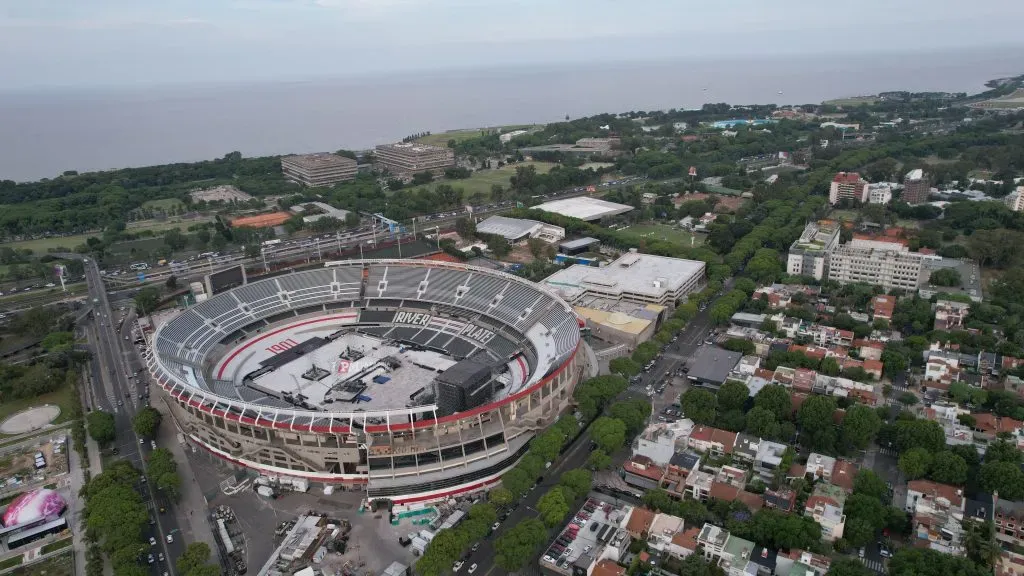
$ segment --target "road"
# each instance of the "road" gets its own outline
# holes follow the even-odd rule
[[[584,466],[590,453],[590,436],[584,433],[571,443],[551,468],[545,471],[542,482],[524,496],[492,535],[481,542],[479,548],[465,559],[465,565],[459,572],[467,571],[474,563],[478,565],[475,575],[491,576],[494,572],[499,574],[503,571],[494,564],[494,541],[507,530],[526,518],[537,517],[536,504],[540,497],[551,488],[557,485],[562,473]],[[631,385],[618,399],[624,399],[647,396],[645,390],[647,384],[656,385],[670,376],[681,363],[685,362],[704,341],[712,325],[708,311],[711,306],[710,302],[707,309],[697,314],[678,334],[678,339],[672,343],[660,354],[651,370],[643,375],[641,382]],[[652,403],[652,419],[656,418],[662,408],[678,401],[678,397],[688,387],[685,382],[681,385],[670,385],[665,387],[664,391],[649,398]],[[537,552],[517,574],[541,574],[538,562],[541,552]],[[629,446],[613,455],[612,469],[619,467],[628,456]],[[733,280],[729,278],[720,294],[728,292],[732,288]]]
[[[116,327],[117,319],[111,308],[98,267],[91,258],[85,264],[86,279],[89,290],[89,300],[94,312],[94,321],[91,327],[90,338],[94,347],[94,360],[92,364],[92,391],[95,404],[92,408],[114,413],[119,455],[145,472],[146,466],[145,457],[151,449],[148,439],[140,439],[132,429],[131,419],[142,403],[143,384],[136,383],[135,372],[142,366],[129,341],[125,342],[126,330],[130,331],[130,322],[126,321],[120,331]],[[150,568],[152,574],[176,573],[172,562],[185,550],[180,538],[173,538],[180,530],[173,514],[160,513],[162,499],[155,497],[154,490],[148,482],[141,482],[136,487],[150,511],[153,522],[145,538],[153,538],[155,544],[143,554],[164,554],[165,562],[154,562]],[[173,542],[167,543],[168,534],[172,536]]]

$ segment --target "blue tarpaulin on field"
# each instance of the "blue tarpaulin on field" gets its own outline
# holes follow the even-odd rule
[[[373,378],[373,382],[379,384],[383,384],[388,382],[392,379],[390,377],[383,375],[378,375]]]

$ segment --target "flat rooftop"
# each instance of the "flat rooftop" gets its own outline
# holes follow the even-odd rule
[[[979,301],[983,298],[980,269],[975,261],[950,258],[942,258],[940,259],[926,259],[922,261],[922,270],[919,280],[919,289],[928,293],[963,294]],[[955,269],[960,273],[961,285],[950,287],[932,285],[929,281],[931,273],[941,269]]]
[[[533,220],[512,218],[501,216],[491,216],[477,224],[476,229],[478,233],[499,235],[508,239],[513,240],[521,238],[533,232],[533,231],[542,224]]]
[[[578,264],[556,272],[542,282],[574,303],[591,289],[598,291],[603,294],[615,294],[625,292],[644,295],[651,298],[659,298],[667,292],[674,292],[679,289],[695,276],[704,274],[705,262],[629,252],[606,266],[598,268]]]
[[[292,163],[307,169],[328,168],[348,165],[354,166],[358,163],[353,159],[326,152],[298,155],[294,155],[282,157],[281,162]]]
[[[738,364],[742,358],[742,353],[729,351],[714,346],[702,345],[695,351],[689,363],[688,378],[711,382],[724,383],[730,373]]]
[[[610,202],[596,198],[583,196],[571,198],[561,199],[541,204],[532,208],[554,213],[587,221],[597,220],[606,217],[622,214],[633,210],[632,206]]]

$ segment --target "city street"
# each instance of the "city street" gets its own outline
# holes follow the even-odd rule
[[[141,368],[141,362],[135,353],[130,340],[125,343],[123,331],[116,330],[116,320],[95,262],[90,258],[85,264],[86,279],[89,289],[89,299],[94,312],[94,322],[89,335],[93,345],[92,392],[95,404],[92,408],[114,413],[119,456],[130,461],[145,472],[145,455],[151,450],[150,439],[139,439],[133,430],[131,420],[140,405],[140,393],[146,386],[136,382],[135,372]],[[169,503],[153,490],[148,482],[141,482],[137,488],[150,510],[153,523],[147,537],[152,537],[157,543],[153,548],[153,556],[163,553],[166,561],[152,563],[151,570],[152,574],[175,573],[174,560],[184,551],[185,543],[173,536],[181,532],[174,514],[160,513],[161,508],[167,510]],[[130,333],[129,321],[124,323]],[[169,535],[173,542],[166,541]]]

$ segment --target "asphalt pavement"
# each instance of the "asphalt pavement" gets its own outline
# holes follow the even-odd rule
[[[94,322],[89,334],[93,343],[92,392],[95,404],[92,408],[114,413],[118,454],[142,470],[146,469],[145,457],[152,449],[149,439],[139,438],[133,430],[131,420],[140,407],[145,405],[142,395],[146,384],[138,382],[135,372],[141,370],[141,362],[134,350],[130,335],[130,322],[126,320],[119,331],[117,325],[119,319],[112,309],[95,261],[90,259],[84,264],[89,291],[89,302],[93,309]],[[174,515],[165,513],[169,503],[146,482],[141,482],[136,487],[149,509],[153,523],[145,536],[155,542],[146,553],[158,557],[161,552],[165,558],[164,562],[155,561],[149,566],[152,574],[175,574],[174,561],[184,550],[186,544],[176,537],[180,530]]]

